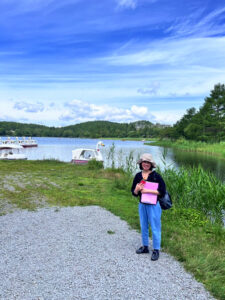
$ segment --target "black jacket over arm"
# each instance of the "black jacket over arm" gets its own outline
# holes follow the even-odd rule
[[[165,183],[160,174],[159,175],[156,171],[152,171],[149,175],[146,181],[155,182],[157,182],[159,184],[157,189],[160,194],[160,196],[164,196],[166,191],[166,187]],[[141,192],[140,192],[137,194],[134,193],[135,188],[138,182],[139,184],[141,180],[144,180],[142,176],[142,172],[140,172],[135,175],[131,189],[133,196],[138,197],[138,196],[141,197]]]

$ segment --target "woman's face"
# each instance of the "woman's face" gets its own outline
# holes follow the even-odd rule
[[[142,164],[142,166],[143,170],[148,171],[151,167],[151,163],[147,161],[143,161]]]

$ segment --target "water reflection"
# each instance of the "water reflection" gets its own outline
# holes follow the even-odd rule
[[[215,156],[208,155],[192,152],[181,151],[173,149],[172,154],[172,158],[177,166],[198,166],[198,165],[202,166],[204,170],[206,170],[210,171],[214,173],[216,177],[225,182],[225,160],[214,157]]]

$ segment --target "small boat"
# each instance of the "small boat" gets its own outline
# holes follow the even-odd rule
[[[19,151],[24,148],[20,145],[16,144],[0,144],[0,160],[25,160],[28,158],[25,155],[19,152]]]
[[[30,147],[37,147],[38,145],[35,139],[34,141],[30,136],[27,140],[24,136],[22,140],[19,140],[17,136],[16,139],[17,143],[18,143],[25,148]]]
[[[71,162],[77,164],[87,164],[90,160],[94,160],[103,162],[103,158],[101,153],[100,150],[100,146],[104,146],[103,142],[99,141],[96,145],[96,149],[81,148],[73,150],[72,151],[72,158]]]
[[[1,150],[6,149],[8,149],[8,146],[15,144],[16,142],[15,140],[11,140],[11,139],[10,137],[6,138],[8,139],[2,140],[0,136],[0,148]]]
[[[11,139],[9,136],[7,139],[3,140],[0,137],[0,145],[4,144],[5,145],[9,145],[18,144],[25,148],[30,147],[37,147],[38,145],[35,139],[34,141],[30,136],[27,140],[24,136],[21,141],[17,136],[16,139]]]

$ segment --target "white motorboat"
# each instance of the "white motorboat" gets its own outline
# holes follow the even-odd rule
[[[103,142],[99,141],[96,146],[96,149],[81,148],[73,150],[72,151],[72,158],[71,162],[77,164],[87,164],[90,160],[94,160],[103,162],[103,158],[100,150],[100,146],[104,146]]]
[[[0,160],[25,160],[28,158],[25,155],[19,152],[19,151],[24,148],[20,145],[16,144],[0,144]]]
[[[6,138],[8,139],[2,140],[0,136],[0,150],[7,149],[8,149],[8,146],[16,143],[16,142],[15,140],[11,140],[11,139],[10,137]]]
[[[6,138],[8,139],[2,140],[0,137],[0,145],[9,145],[18,144],[25,148],[30,147],[37,147],[38,145],[36,141],[37,140],[35,140],[30,137],[26,139],[24,136],[22,139],[19,139],[17,136],[16,139],[11,139],[11,137]]]
[[[37,140],[35,140],[30,137],[27,139],[24,137],[23,136],[22,140],[19,140],[17,136],[16,139],[17,143],[18,143],[25,148],[30,147],[37,147],[38,145],[36,141]]]

